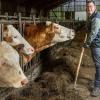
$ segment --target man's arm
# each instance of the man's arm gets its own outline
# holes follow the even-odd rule
[[[92,42],[96,37],[100,28],[100,19],[99,18],[95,18],[94,20],[93,18],[93,21],[91,25],[91,33],[90,33],[86,42],[85,44],[88,48],[90,46]]]

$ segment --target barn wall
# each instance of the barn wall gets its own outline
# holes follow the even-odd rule
[[[5,14],[7,11],[9,15],[11,15],[15,12],[17,8],[17,4],[14,2],[10,2],[6,1],[5,3],[5,1],[1,1],[1,14]]]
[[[14,13],[20,13],[18,12],[22,13],[22,16],[29,16],[31,15],[29,14],[34,15],[37,17],[43,17],[43,18],[47,17],[45,18],[50,17],[51,19],[51,15],[53,19],[55,15],[56,17],[57,15],[57,19],[59,19],[64,20],[65,18],[65,12],[61,11],[63,10],[62,7],[62,6],[55,9],[54,10],[54,14],[51,9],[50,14],[49,11],[46,12],[46,9],[45,11],[43,10],[38,10],[34,9],[34,7],[31,8],[30,6],[20,5],[15,2],[16,1],[11,2],[5,1],[2,0],[2,3],[1,1],[1,0],[0,0],[0,10],[0,14],[3,15],[6,13],[8,13],[8,15],[14,15]],[[47,14],[49,13],[49,15]]]
[[[23,17],[24,15],[25,17],[25,7],[18,5],[17,8],[16,12],[21,12]]]
[[[87,16],[86,18],[86,12],[75,12],[75,20],[82,20],[86,21]]]
[[[36,10],[32,8],[23,6],[18,4],[15,2],[11,2],[5,1],[7,2],[3,1],[0,0],[0,14],[3,15],[6,13],[8,13],[8,15],[14,15],[14,13],[20,13],[18,12],[22,13],[22,16],[30,16],[30,12],[32,14],[36,14]]]

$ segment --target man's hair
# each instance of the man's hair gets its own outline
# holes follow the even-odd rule
[[[95,1],[91,0],[87,0],[86,3],[86,4],[93,3],[95,6]]]

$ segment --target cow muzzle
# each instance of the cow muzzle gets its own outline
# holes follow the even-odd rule
[[[26,86],[29,82],[27,78],[20,80],[19,82],[15,83],[12,84],[12,87],[16,88],[20,88]]]
[[[25,79],[21,81],[21,83],[22,87],[27,85],[29,81],[27,80],[29,79]]]

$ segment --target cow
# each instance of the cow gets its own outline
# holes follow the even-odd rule
[[[29,60],[30,62],[31,56],[34,52],[34,48],[25,40],[19,32],[13,25],[9,25],[5,24],[3,27],[3,34],[2,32],[4,41],[8,42],[9,44],[15,48],[16,48],[17,51],[21,54],[23,54],[24,58],[24,62],[25,64],[28,63]]]
[[[74,30],[64,27],[58,24],[54,23],[50,21],[48,21],[44,22],[38,23],[34,25],[35,24],[28,24],[28,25],[26,24],[24,32],[25,40],[18,31],[19,30],[15,29],[13,25],[5,25],[4,29],[3,30],[3,36],[4,40],[8,42],[9,44],[13,46],[17,46],[18,44],[18,49],[20,49],[20,51],[24,53],[24,63],[25,63],[29,62],[36,53],[41,51],[59,42],[62,42],[67,41],[73,39],[75,35]],[[29,42],[28,44],[26,41],[26,40]],[[24,48],[24,52],[23,49],[20,48]]]
[[[19,55],[17,51],[5,41],[1,41],[3,42],[0,42],[0,87],[10,87],[19,88],[24,86],[28,83],[28,79],[27,78],[23,72],[20,66],[19,61]]]
[[[45,21],[47,22],[43,22],[35,24],[26,24],[24,34],[26,35],[24,35],[26,40],[33,46],[36,52],[40,51],[53,45],[59,42],[62,42],[70,40],[74,38],[75,37],[75,33],[73,29],[70,29],[60,25],[52,22],[50,21]]]

